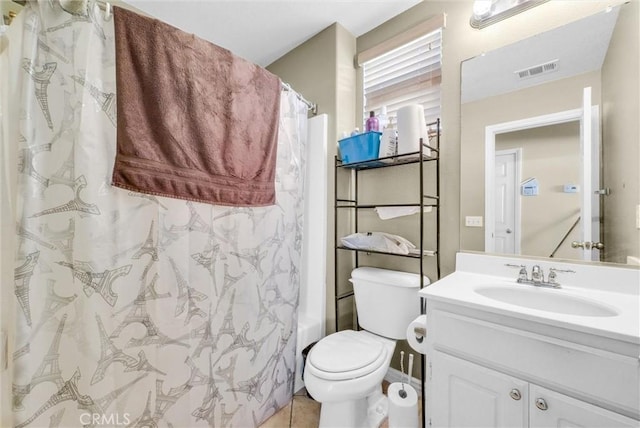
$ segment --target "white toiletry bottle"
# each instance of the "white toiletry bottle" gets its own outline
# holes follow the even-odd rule
[[[387,113],[387,108],[384,104],[381,108],[381,111],[378,117],[379,123],[379,128],[384,131],[388,125],[389,123],[389,119]]]
[[[380,142],[379,154],[379,158],[391,156],[395,156],[397,153],[397,131],[393,125],[391,119],[386,127],[383,131]]]

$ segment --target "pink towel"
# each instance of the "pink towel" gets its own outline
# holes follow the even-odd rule
[[[275,174],[280,98],[280,79],[268,71],[233,54],[229,51],[155,19],[145,17],[121,8],[114,7],[116,55],[117,110],[117,152],[113,175],[113,185],[139,192],[215,204],[242,206],[265,206],[275,204]]]

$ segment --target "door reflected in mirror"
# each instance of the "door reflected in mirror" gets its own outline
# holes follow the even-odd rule
[[[638,119],[638,36],[638,2],[631,2],[464,61],[461,67],[461,249],[533,256],[626,263],[640,256],[640,230],[636,226],[636,208],[640,202],[640,144]],[[466,216],[484,216],[483,228],[466,227]],[[590,87],[590,103],[583,105],[583,89]],[[556,118],[584,113],[582,118]],[[538,123],[543,118],[553,122]],[[585,136],[594,140],[585,143]]]
[[[574,121],[561,124],[539,127],[496,135],[495,147],[495,183],[494,187],[495,203],[495,242],[494,253],[539,255],[547,257],[567,258],[576,257],[568,243],[580,240],[580,227],[581,207],[579,194],[580,172],[580,122]],[[549,158],[548,153],[554,153],[553,158]],[[567,185],[574,189],[564,189]]]

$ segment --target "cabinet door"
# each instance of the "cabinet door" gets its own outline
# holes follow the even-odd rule
[[[527,426],[528,418],[528,386],[526,382],[481,366],[436,351],[428,356],[430,363],[431,376],[428,382],[428,395],[429,405],[426,416],[433,427],[449,427],[456,428],[503,427],[514,428]]]
[[[600,427],[604,428],[621,427],[640,427],[640,421],[634,420],[593,405],[541,387],[530,384],[530,428],[557,427],[579,427],[590,428]]]

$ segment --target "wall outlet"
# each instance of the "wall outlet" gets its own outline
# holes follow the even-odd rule
[[[468,227],[483,227],[483,217],[481,216],[466,216],[465,219],[465,226]]]

